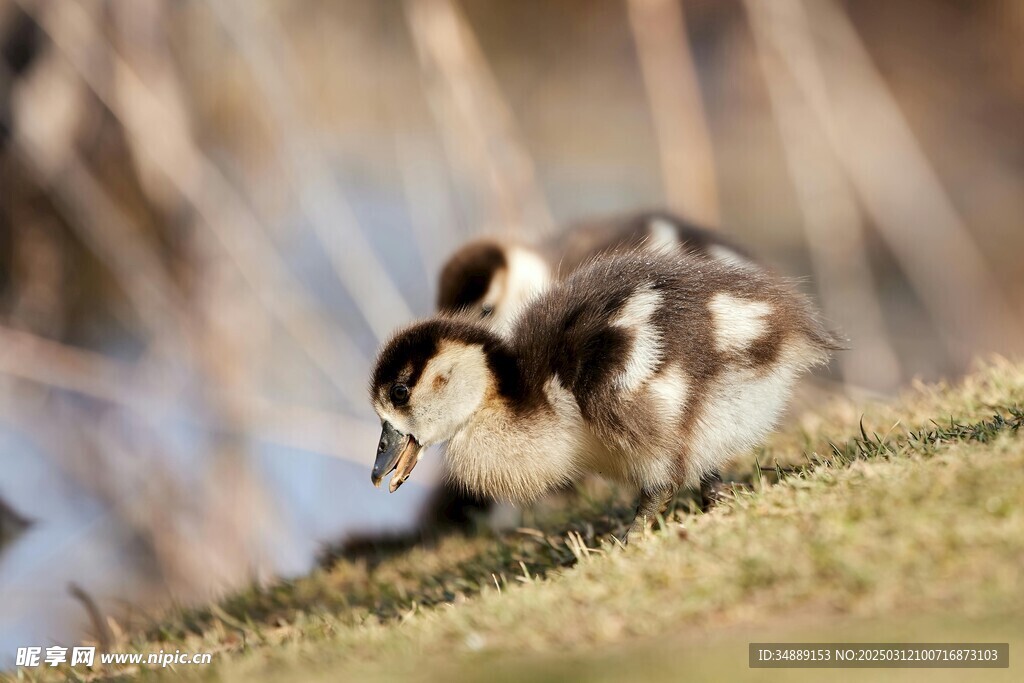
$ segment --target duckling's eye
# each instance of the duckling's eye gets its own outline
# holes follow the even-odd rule
[[[394,385],[391,389],[390,394],[390,398],[395,406],[400,406],[404,405],[408,402],[410,394],[409,388],[404,384],[399,383]]]
[[[490,317],[493,313],[494,309],[493,305],[485,305],[482,307],[481,316],[482,318],[486,318]]]

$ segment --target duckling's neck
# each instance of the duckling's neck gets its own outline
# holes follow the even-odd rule
[[[526,304],[549,287],[552,279],[550,266],[542,256],[533,250],[522,246],[509,246],[506,251],[507,269],[501,278],[493,283],[491,289],[485,297],[485,302],[489,299],[500,299],[499,312],[491,325],[502,337],[508,337],[514,328],[516,320]]]
[[[544,399],[525,410],[495,391],[488,396],[481,407],[449,443],[447,453],[452,477],[471,491],[487,497],[515,501],[529,501],[574,480],[579,475],[581,457],[586,439],[586,431],[575,402],[554,377],[544,385]]]
[[[550,265],[541,255],[532,249],[520,246],[513,246],[507,251],[508,269],[508,279],[506,285],[506,297],[521,304],[527,301],[537,294],[543,292],[550,284],[552,277]]]

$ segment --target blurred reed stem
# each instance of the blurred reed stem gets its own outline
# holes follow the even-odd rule
[[[713,147],[685,22],[684,10],[679,0],[625,0],[651,114],[658,150],[665,195],[670,208],[706,226],[717,227],[720,223],[720,210]]]
[[[146,421],[153,423],[175,419],[195,423],[199,418],[191,414],[188,399],[167,390],[165,383],[150,387],[139,378],[144,375],[140,368],[113,360],[101,354],[47,340],[27,332],[0,326],[0,347],[5,351],[0,357],[0,374],[51,388],[55,388],[93,398],[128,410]],[[235,404],[240,422],[234,425],[238,432],[259,441],[279,444],[293,449],[318,453],[364,465],[366,459],[354,456],[345,446],[348,441],[374,442],[378,428],[373,423],[354,420],[336,412],[275,402],[249,393],[226,395],[223,388],[209,387],[206,395],[223,396],[217,402]],[[231,424],[203,424],[204,429],[219,431],[229,429]]]
[[[307,91],[305,75],[288,48],[288,41],[253,3],[234,0],[208,0],[208,4],[248,65],[254,82],[273,124],[277,147],[283,150],[284,173],[280,174],[305,219],[323,247],[337,278],[349,293],[379,342],[388,338],[394,329],[414,317],[408,303],[396,286],[395,272],[379,259],[366,237],[352,209],[334,179],[322,146],[310,137],[308,122],[304,121],[298,107]]]
[[[772,43],[825,134],[828,142],[868,214],[941,331],[948,353],[960,368],[967,367],[978,350],[1018,351],[1024,341],[1024,328],[1020,314],[1006,299],[969,231],[950,200],[889,89],[844,10],[832,0],[819,0],[806,7],[800,0],[775,0],[769,3],[748,3],[755,12],[764,12]],[[806,50],[794,50],[793,45],[809,45],[822,71],[822,88],[804,62]]]
[[[162,172],[178,196],[198,213],[216,242],[267,311],[279,322],[313,363],[352,406],[363,404],[361,367],[366,358],[342,328],[326,318],[292,274],[267,235],[266,230],[242,196],[209,158],[197,147],[185,122],[175,115],[175,109],[164,106],[131,66],[112,48],[96,26],[97,20],[83,6],[62,3],[58,6],[18,0],[19,5],[36,20],[88,86],[120,122],[135,153]],[[100,68],[92,52],[104,46],[111,74]]]
[[[488,214],[484,221],[511,234],[521,234],[530,238],[542,237],[553,229],[553,220],[537,178],[532,160],[519,136],[512,111],[505,101],[468,22],[453,0],[404,0],[407,23],[420,64],[425,95],[455,167],[460,170],[460,179],[482,196]]]
[[[899,359],[891,345],[882,310],[872,278],[865,240],[863,218],[844,173],[828,145],[818,120],[781,62],[777,51],[783,49],[791,53],[789,64],[799,64],[804,71],[807,84],[813,84],[819,96],[823,96],[823,77],[812,48],[804,39],[807,34],[791,35],[780,45],[780,26],[773,10],[760,0],[745,0],[758,57],[767,87],[785,158],[803,218],[802,226],[826,315],[844,331],[856,331],[856,338],[851,340],[850,349],[837,355],[843,378],[876,391],[891,393],[899,387],[902,379]]]

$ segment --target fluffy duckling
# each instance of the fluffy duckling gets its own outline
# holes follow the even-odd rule
[[[645,212],[586,221],[571,225],[558,236],[537,248],[490,238],[473,241],[457,251],[448,261],[442,271],[439,284],[438,310],[449,313],[462,312],[479,318],[503,336],[510,333],[517,313],[528,300],[547,289],[554,280],[567,276],[593,258],[629,249],[682,249],[701,259],[716,259],[739,266],[758,267],[757,261],[747,252],[723,237],[721,233],[701,228],[667,212]],[[469,527],[475,514],[489,513],[492,525],[508,524],[518,516],[508,505],[495,508],[487,498],[474,495],[445,483],[438,490],[425,510],[424,530]],[[708,480],[702,492],[704,508],[712,505],[723,486],[720,481]]]
[[[507,338],[464,316],[431,318],[400,332],[382,348],[371,380],[371,399],[383,427],[371,478],[376,486],[392,471],[392,493],[410,476],[425,447],[447,441],[448,476],[467,490],[490,498],[526,502],[592,472],[639,489],[639,507],[627,539],[662,510],[681,486],[698,486],[735,457],[759,443],[773,428],[800,373],[827,360],[835,343],[806,299],[768,272],[669,250],[638,250],[595,260],[527,304]]]
[[[588,221],[571,226],[554,239],[536,248],[492,238],[486,238],[468,243],[451,256],[443,268],[439,280],[438,309],[443,312],[469,312],[480,317],[502,335],[511,331],[515,315],[529,299],[547,289],[554,280],[567,276],[595,257],[638,248],[657,250],[672,247],[683,249],[700,259],[715,259],[738,265],[757,265],[752,256],[716,232],[704,229],[666,212],[648,212],[621,217]]]

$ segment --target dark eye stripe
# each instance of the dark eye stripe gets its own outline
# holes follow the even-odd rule
[[[396,383],[404,384],[410,388],[415,387],[427,364],[437,351],[437,337],[427,328],[421,326],[412,331],[398,336],[390,342],[381,353],[374,375],[373,386],[378,389],[389,387]]]

